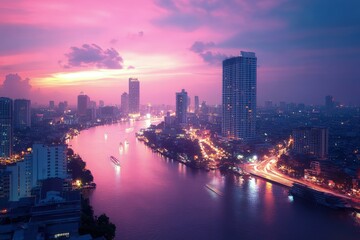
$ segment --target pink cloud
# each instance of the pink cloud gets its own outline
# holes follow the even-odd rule
[[[104,87],[113,94],[107,94],[108,101],[118,101],[117,91],[127,91],[126,80],[129,76],[138,76],[144,85],[156,91],[165,91],[166,100],[173,101],[173,92],[183,88],[205,96],[212,95],[214,103],[220,103],[221,58],[231,55],[237,55],[240,50],[249,50],[257,52],[260,65],[258,83],[280,79],[296,80],[296,74],[306,71],[316,74],[325,66],[319,64],[315,64],[309,60],[334,56],[339,52],[330,46],[322,47],[322,41],[327,38],[319,38],[320,47],[306,48],[308,44],[322,36],[346,35],[349,31],[356,33],[356,26],[350,29],[332,28],[315,29],[305,28],[299,31],[291,25],[291,19],[297,24],[304,17],[303,12],[297,12],[302,7],[302,3],[290,4],[288,0],[237,1],[209,0],[153,1],[114,0],[100,2],[96,0],[62,1],[21,1],[3,0],[0,9],[0,32],[6,36],[0,44],[0,77],[16,72],[31,79],[30,84],[36,87],[56,90],[76,94],[88,79],[75,79],[72,88],[59,87],[64,80],[60,78],[50,82],[54,85],[43,84],[47,78],[83,71],[82,67],[65,69],[58,64],[59,59],[65,61],[63,53],[69,53],[69,48],[74,47],[80,48],[84,43],[93,43],[103,50],[114,49],[123,60],[118,72],[99,77],[97,84],[100,89],[105,83],[114,85],[117,79],[121,82],[112,89]],[[189,51],[195,42],[213,43],[198,51]],[[149,101],[153,98],[160,98],[161,94],[144,93],[142,100]],[[350,46],[346,56],[358,55],[357,46]],[[105,91],[90,90],[94,98],[101,98]],[[156,83],[162,86],[155,89],[151,83]],[[211,94],[207,93],[202,86],[206,84],[210,87],[206,88]],[[209,62],[217,63],[209,66]],[[317,14],[322,11],[313,11]]]

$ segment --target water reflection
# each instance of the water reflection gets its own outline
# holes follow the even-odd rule
[[[119,145],[119,154],[122,155],[124,151],[124,149],[122,145]]]
[[[312,231],[304,231],[304,229],[316,229],[317,234],[324,239],[356,239],[360,231],[352,226],[353,222],[349,223],[349,216],[338,219],[338,213],[325,210],[317,212],[317,207],[310,208],[302,203],[294,204],[290,202],[284,188],[253,177],[240,177],[231,175],[223,176],[217,171],[206,172],[192,169],[175,161],[164,158],[137,140],[134,135],[136,131],[149,125],[149,121],[138,121],[98,127],[82,131],[80,135],[70,141],[75,152],[79,154],[87,163],[87,167],[92,171],[97,187],[90,197],[96,215],[105,212],[117,226],[117,234],[116,239],[200,239],[287,239],[310,239],[314,236]],[[109,160],[110,155],[118,156],[122,167],[116,167]],[[124,146],[120,150],[119,141],[129,140],[128,147]],[[132,132],[126,133],[126,128],[133,128]],[[105,134],[109,136],[105,142]],[[213,190],[208,189],[206,185],[210,186]],[[351,217],[356,219],[356,214]]]
[[[120,166],[115,166],[115,172],[117,177],[120,176],[121,168]]]
[[[271,223],[273,219],[274,203],[274,198],[272,188],[273,184],[268,182],[266,182],[265,185],[265,202],[264,219],[267,224],[269,224]]]
[[[178,166],[178,172],[182,175],[186,175],[186,173],[187,167],[183,164],[179,163]]]

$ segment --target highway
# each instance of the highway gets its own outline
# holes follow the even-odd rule
[[[259,163],[253,164],[246,164],[242,166],[248,173],[285,186],[290,187],[295,183],[303,184],[315,190],[327,193],[346,199],[351,202],[352,206],[360,210],[360,199],[336,192],[326,188],[324,188],[302,179],[295,179],[285,175],[278,171],[276,167],[277,160],[274,156],[274,158],[266,158]]]

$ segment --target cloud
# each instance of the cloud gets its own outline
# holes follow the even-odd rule
[[[64,68],[81,67],[93,67],[105,69],[123,69],[123,60],[117,51],[113,48],[108,49],[104,50],[96,44],[83,44],[82,47],[71,47],[69,53],[65,54],[67,58],[67,63],[63,66]]]
[[[224,59],[228,58],[228,56],[224,54],[220,53],[214,53],[210,51],[207,51],[199,54],[205,62],[206,62],[210,64],[216,64],[214,65],[221,63]]]
[[[208,43],[197,41],[191,46],[190,50],[196,53],[201,53],[210,48],[215,46],[216,45],[212,42],[206,42]]]
[[[0,87],[0,95],[5,97],[16,98],[30,98],[32,86],[30,84],[30,80],[29,78],[23,79],[17,74],[7,74],[3,83]]]
[[[271,0],[266,3],[262,0],[210,0],[184,0],[180,1],[170,0],[158,0],[154,3],[159,7],[165,10],[168,14],[161,15],[152,22],[162,27],[170,27],[174,26],[187,31],[193,31],[203,27],[214,30],[218,32],[224,31],[225,29],[233,31],[250,28],[254,29],[256,25],[263,29],[266,28],[267,22],[262,21],[263,13],[279,6],[284,0]],[[253,17],[255,15],[258,17]]]
[[[175,2],[172,0],[156,0],[155,3],[159,6],[165,9],[171,10],[174,11],[178,11],[178,7],[177,7]]]
[[[212,65],[214,64],[215,65],[220,63],[229,56],[226,55],[221,53],[216,53],[215,52],[208,50],[216,46],[214,42],[205,42],[197,41],[190,47],[190,51],[191,51],[198,54],[203,60],[203,61],[208,63]]]

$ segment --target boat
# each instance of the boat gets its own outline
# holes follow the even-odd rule
[[[329,193],[318,191],[300,183],[294,183],[292,187],[290,188],[289,193],[291,195],[295,198],[299,198],[318,204],[331,208],[336,209],[346,209],[350,207],[350,205],[342,198]]]
[[[208,184],[206,184],[205,187],[216,194],[220,196],[224,195],[222,193],[222,192],[217,189],[213,187]]]
[[[114,156],[110,156],[110,159],[115,165],[120,166],[120,161],[116,158]]]

